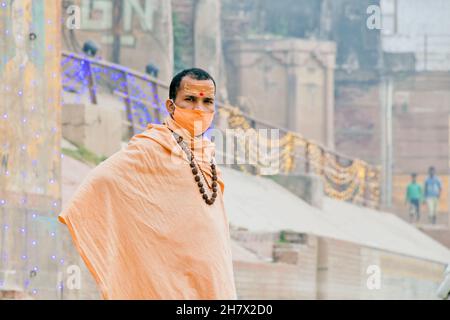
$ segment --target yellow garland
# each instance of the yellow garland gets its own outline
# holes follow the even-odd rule
[[[263,136],[259,135],[239,109],[239,108],[228,106],[228,108],[219,108],[219,114],[227,120],[229,128],[233,129],[252,130],[245,135],[238,136],[237,142],[239,148],[247,158],[250,157],[250,152],[256,159],[256,166],[259,170],[262,163],[271,163],[279,158],[280,163],[283,173],[291,173],[295,168],[295,158],[296,154],[303,155],[308,151],[308,158],[304,160],[309,163],[311,171],[319,175],[323,176],[324,183],[324,187],[326,194],[334,198],[344,200],[363,201],[366,192],[367,190],[367,202],[373,201],[377,203],[380,195],[379,188],[379,167],[370,166],[362,160],[358,159],[353,160],[350,165],[345,166],[340,163],[333,154],[322,150],[320,146],[308,141],[300,135],[290,132],[278,139],[269,139]],[[350,184],[345,190],[341,191],[334,189],[341,187]],[[272,154],[272,149],[276,146],[279,152]],[[257,143],[249,143],[249,139],[257,139]],[[240,169],[247,172],[244,165],[240,165]],[[267,151],[267,154],[262,154],[261,149]]]

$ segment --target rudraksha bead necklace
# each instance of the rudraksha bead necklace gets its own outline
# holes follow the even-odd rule
[[[207,185],[206,177],[198,164],[197,160],[195,159],[194,154],[183,140],[183,137],[179,135],[169,128],[169,129],[174,135],[175,139],[182,149],[186,154],[189,161],[190,161],[190,165],[194,179],[199,189],[201,195],[206,204],[212,205],[217,197],[218,186],[217,181],[217,176],[216,165],[214,162],[214,158],[212,158],[210,163],[212,176],[212,193],[210,198],[206,193],[206,187],[201,180],[200,173]]]

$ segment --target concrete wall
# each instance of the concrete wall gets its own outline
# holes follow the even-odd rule
[[[213,0],[198,0],[195,5],[194,28],[194,65],[207,71],[215,78],[219,79],[220,71],[220,62],[222,58],[222,45],[220,17],[220,2]]]
[[[308,235],[304,239],[304,243],[282,243],[278,241],[278,234],[260,232],[234,231],[232,235],[240,244],[260,257],[260,262],[233,259],[234,273],[238,299],[436,299],[435,292],[443,278],[444,264],[406,256],[339,240]],[[86,299],[101,299],[88,271],[83,267],[82,287],[77,298]],[[370,276],[374,274],[370,267],[375,266],[380,272],[380,288],[370,289],[367,284]]]
[[[161,0],[147,0],[143,1],[129,0],[118,1],[86,0],[76,0],[72,2],[80,8],[81,16],[81,24],[79,29],[70,30],[66,28],[63,29],[64,41],[64,50],[79,52],[85,41],[90,40],[94,41],[101,49],[98,54],[102,59],[118,63],[141,72],[145,72],[145,66],[150,63],[154,64],[159,70],[159,78],[165,82],[170,82],[173,72],[173,42],[171,1]],[[117,60],[114,58],[113,41],[115,34],[120,41],[120,53]],[[116,2],[119,6],[116,11],[120,13],[119,21],[114,15],[114,6]],[[69,16],[64,8],[63,15],[66,20]]]
[[[222,2],[214,0],[172,0],[173,13],[177,20],[178,26],[181,30],[174,30],[177,34],[178,39],[177,42],[178,47],[176,53],[179,57],[179,68],[187,68],[196,67],[204,69],[215,79],[217,90],[216,94],[219,100],[223,102],[228,102],[228,97],[226,83],[226,73],[223,59],[222,38],[222,23],[221,19],[222,9]]]
[[[434,166],[443,184],[443,191],[439,206],[441,214],[438,218],[438,223],[448,224],[449,195],[448,180],[449,156],[449,141],[450,127],[449,123],[450,103],[450,74],[438,72],[429,73],[419,73],[402,77],[395,80],[393,103],[393,141],[394,145],[393,160],[393,176],[394,206],[406,208],[403,204],[406,185],[410,180],[409,175],[413,172],[419,174],[418,181],[422,184],[425,180],[429,166]]]
[[[178,36],[177,43],[182,48],[176,48],[175,52],[178,56],[179,61],[178,62],[177,68],[183,68],[190,67],[195,65],[194,46],[194,25],[195,9],[193,0],[171,0],[174,20],[174,36]]]
[[[321,278],[325,281],[320,283],[319,299],[435,299],[435,292],[440,283],[445,265],[441,264],[361,246],[343,241],[320,238],[319,252],[324,251],[328,254],[323,264],[319,266],[321,273],[327,273]],[[370,289],[367,284],[370,273],[369,265],[379,268],[381,279],[379,289]]]
[[[408,173],[414,170],[420,173],[425,173],[429,165],[434,165],[439,173],[446,173],[448,168],[449,142],[450,85],[450,74],[436,72],[434,73],[419,73],[406,76],[396,79],[394,87],[393,108],[393,135],[396,146],[394,154],[395,160],[394,171],[400,173]]]
[[[59,275],[64,273],[67,265],[65,261],[66,254],[60,251],[60,246],[65,240],[57,225],[56,216],[61,206],[61,160],[60,142],[61,138],[60,121],[61,114],[60,95],[60,68],[61,46],[60,21],[61,7],[52,1],[40,1],[22,0],[20,1],[4,1],[0,11],[0,33],[2,37],[0,41],[0,79],[0,217],[0,291],[6,291],[6,296],[14,296],[44,299],[58,299],[61,295],[59,288]],[[34,33],[35,37],[30,39],[30,33]]]
[[[254,253],[263,260],[272,261],[273,259],[273,247],[275,243],[279,237],[279,233],[259,232],[250,232],[243,230],[235,230],[231,229],[231,237],[236,240],[244,247]]]
[[[238,299],[275,299],[314,299],[315,293],[315,284],[313,274],[308,275],[304,272],[297,266],[284,263],[271,264],[269,263],[255,263],[251,262],[235,261],[233,264],[234,267],[236,287]]]
[[[265,262],[255,263],[234,261],[236,285],[239,297],[243,299],[436,299],[435,293],[440,283],[443,279],[444,264],[363,246],[345,241],[308,235],[304,244],[280,243],[273,242],[273,250],[274,262]],[[238,241],[245,247],[251,248],[255,251],[261,250],[267,246],[268,240],[259,233],[260,245],[255,242],[255,235],[249,232],[247,238],[241,233]],[[371,287],[371,280],[375,273],[379,274],[380,287]]]
[[[393,208],[399,215],[404,215],[406,208],[404,204],[405,189],[410,179],[409,175],[413,172],[419,173],[419,180],[423,182],[429,166],[434,165],[444,185],[444,193],[440,203],[440,209],[446,216],[439,220],[446,224],[448,211],[448,190],[447,186],[449,159],[449,148],[450,76],[444,72],[412,73],[398,73],[394,78],[392,116],[393,161],[392,165],[393,173],[392,185],[393,189]],[[357,157],[373,164],[380,165],[382,152],[381,138],[381,111],[380,84],[374,77],[370,79],[356,81],[344,80],[340,78],[336,85],[336,109],[335,113],[336,147],[338,151],[353,157]],[[360,75],[355,74],[355,80]]]
[[[277,175],[270,177],[275,181],[294,194],[298,196],[309,204],[313,206],[321,209],[323,205],[323,197],[324,193],[323,182],[321,178],[312,174],[306,175],[299,175],[301,174],[294,175]]]
[[[379,165],[381,162],[381,143],[380,112],[379,87],[377,83],[372,81],[350,82],[341,81],[336,83],[335,109],[335,140],[336,150],[352,157],[356,157],[364,160],[371,164]]]
[[[446,246],[448,248],[450,248],[450,228],[447,226],[428,226],[424,225],[419,227],[421,231],[422,231],[435,240]]]
[[[102,155],[108,157],[120,150],[122,139],[122,119],[126,119],[119,110],[110,106],[98,105],[75,104],[65,103],[62,112],[62,133],[65,139],[80,146],[82,146],[100,156]]]
[[[380,0],[285,0],[281,1],[259,0],[222,0],[223,6],[224,38],[241,38],[245,39],[254,34],[263,35],[270,34],[285,37],[328,40],[336,42],[338,49],[336,53],[336,62],[339,68],[350,70],[354,69],[373,70],[377,68],[382,52],[380,48],[380,30],[366,28],[367,8],[371,5],[379,5]]]
[[[231,103],[240,107],[257,118],[277,126],[299,132],[308,138],[319,142],[334,149],[334,109],[334,77],[335,45],[331,42],[322,42],[297,39],[273,38],[261,38],[227,41],[225,47],[225,63],[227,68],[228,90]]]

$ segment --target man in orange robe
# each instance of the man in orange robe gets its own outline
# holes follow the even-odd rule
[[[67,226],[77,249],[93,276],[104,299],[237,299],[233,272],[228,219],[225,211],[223,199],[224,185],[220,169],[214,164],[214,144],[202,135],[210,125],[215,111],[215,83],[211,76],[203,70],[194,68],[182,71],[173,78],[166,106],[169,113],[163,124],[148,124],[147,130],[132,137],[127,146],[114,154],[90,172],[68,204],[57,218]]]

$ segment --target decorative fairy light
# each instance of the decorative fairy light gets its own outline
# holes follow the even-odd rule
[[[92,89],[94,92],[98,91],[99,85],[103,85],[103,87],[114,88],[120,92],[125,93],[127,88],[127,80],[128,82],[128,92],[130,96],[134,98],[130,102],[132,113],[129,120],[136,119],[136,125],[143,127],[150,122],[157,122],[160,120],[152,115],[153,109],[158,109],[163,116],[166,112],[162,107],[161,101],[155,90],[154,86],[147,82],[143,85],[136,77],[131,74],[125,77],[125,73],[106,66],[102,66],[94,63],[100,59],[88,57],[90,61],[77,58],[70,54],[68,56],[64,56],[61,64],[63,67],[62,81],[64,89],[76,93],[75,99],[77,103],[81,101],[81,97],[86,93],[89,88],[88,74],[90,73],[95,81]],[[147,102],[153,106],[152,108],[135,100],[137,99]]]
[[[27,211],[27,196],[24,196],[19,199],[19,203],[23,211],[31,214],[31,221],[26,220],[31,225],[23,226],[17,226],[8,221],[4,220],[0,227],[0,232],[17,234],[26,245],[25,246],[29,252],[18,252],[16,259],[21,259],[25,265],[32,266],[33,278],[41,271],[40,258],[36,253],[41,252],[41,244],[46,241],[35,235],[30,239],[27,238],[27,231],[35,230],[40,228],[39,224],[43,222],[40,217],[47,219],[47,215],[39,216],[37,211]],[[18,65],[17,71],[21,79],[25,79],[26,87],[15,87],[8,83],[0,85],[0,94],[5,93],[9,95],[14,95],[14,99],[21,101],[24,108],[24,114],[17,119],[17,123],[23,126],[33,128],[33,119],[28,112],[36,112],[37,106],[33,103],[25,105],[24,98],[29,95],[28,89],[37,87],[42,81],[37,77],[29,77],[24,74],[28,63],[23,63]],[[37,158],[31,157],[31,152],[35,152],[36,146],[39,147],[38,142],[47,142],[27,139],[24,143],[18,142],[16,146],[10,147],[9,142],[4,142],[1,146],[6,155],[11,154],[11,151],[20,151],[20,158],[15,160],[23,161],[25,158],[27,163],[23,167],[18,167],[17,171],[7,170],[8,158],[0,158],[0,171],[2,175],[9,176],[14,173],[19,175],[19,177],[25,180],[32,172],[27,171],[27,166],[31,163],[34,174],[39,162]],[[0,113],[0,122],[6,121],[15,120],[12,114],[1,108]],[[3,29],[2,37],[15,37],[20,40],[24,40],[25,34],[12,34],[9,29]],[[27,132],[32,138],[39,139],[48,137],[48,133],[45,134],[39,130],[34,132]],[[47,207],[51,209],[57,209],[60,204],[60,199],[54,199],[49,201]],[[2,251],[1,255],[2,263],[6,262],[13,257]],[[63,157],[58,145],[55,151],[54,157],[61,158]],[[34,49],[27,53],[29,57],[36,57],[39,52]],[[55,240],[57,235],[55,231],[48,231],[47,236]],[[5,207],[9,204],[6,199],[0,198],[0,207]],[[6,65],[9,61],[9,57],[2,55],[0,62]],[[31,282],[28,276],[28,279],[24,279],[23,284],[25,288],[29,287]],[[60,133],[58,127],[54,126],[50,130],[52,134],[56,134]],[[54,105],[55,101],[54,97],[49,97],[46,103],[50,105]],[[44,190],[41,186],[37,186],[34,190],[41,194],[44,194]],[[7,7],[7,1],[0,1],[0,10]],[[34,296],[38,294],[39,287],[33,287],[31,292]],[[55,50],[55,44],[51,43],[45,47],[49,50]],[[49,75],[55,80],[59,76],[57,72],[53,72]],[[51,184],[56,184],[56,177],[47,181]],[[52,254],[51,260],[56,263],[56,254]],[[52,19],[46,20],[49,25],[54,24]],[[34,29],[33,23],[29,24],[30,30]],[[63,264],[65,260],[61,259],[59,263]],[[15,206],[13,199],[11,206]],[[5,285],[2,280],[0,286]],[[30,156],[29,161],[25,156]],[[28,246],[32,247],[31,251]]]

